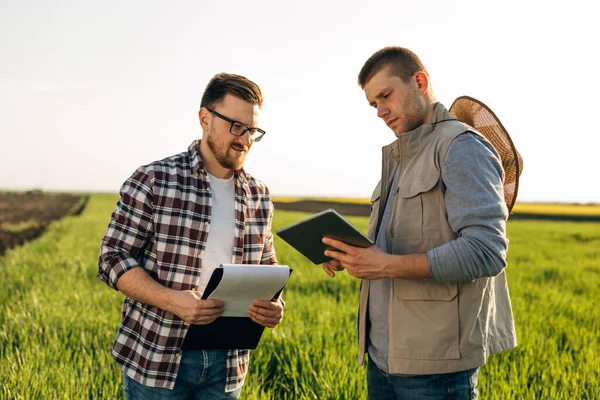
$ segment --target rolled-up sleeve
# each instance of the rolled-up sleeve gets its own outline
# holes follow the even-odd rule
[[[152,215],[153,203],[151,177],[145,167],[140,167],[123,185],[120,191],[120,198],[102,241],[99,258],[99,268],[98,277],[110,287],[117,290],[117,280],[127,271],[140,265],[139,261],[146,246],[153,233],[153,222]]]
[[[439,283],[470,281],[478,278],[497,275],[505,268],[508,243],[506,236],[506,222],[508,215],[503,193],[503,171],[500,158],[491,144],[473,133],[466,133],[455,138],[447,152],[442,169],[442,179],[446,188],[445,199],[449,225],[458,236],[455,240],[430,250],[427,254],[433,279]]]

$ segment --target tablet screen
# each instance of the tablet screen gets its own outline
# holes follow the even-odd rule
[[[328,209],[276,231],[276,234],[315,264],[320,264],[331,259],[323,254],[328,247],[321,241],[323,237],[329,237],[357,247],[369,247],[373,245],[373,242],[333,209]]]

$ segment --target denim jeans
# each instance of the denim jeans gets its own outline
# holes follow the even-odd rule
[[[367,366],[368,400],[395,400],[399,399],[414,400],[425,399],[448,400],[474,400],[478,398],[477,384],[478,368],[458,372],[442,374],[405,376],[389,374],[379,369],[370,359]]]
[[[236,391],[225,393],[226,361],[227,350],[183,350],[180,365],[175,385],[172,390],[164,388],[156,388],[143,385],[124,374],[124,389],[127,400],[154,400],[163,399],[167,400],[200,399],[206,400],[229,399],[239,399],[241,388]]]

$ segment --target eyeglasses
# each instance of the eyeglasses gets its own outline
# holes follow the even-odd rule
[[[250,127],[243,123],[238,121],[233,120],[207,107],[204,107],[211,113],[223,120],[230,123],[230,133],[235,136],[241,137],[247,132],[249,132],[249,137],[252,142],[259,142],[265,134],[266,132],[260,128],[256,128]]]

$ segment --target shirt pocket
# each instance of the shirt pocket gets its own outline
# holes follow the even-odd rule
[[[395,199],[395,205],[392,218],[392,237],[399,239],[428,239],[440,237],[440,216],[439,212],[441,201],[440,197],[441,193],[437,190],[440,179],[440,172],[436,170],[424,174],[420,176],[402,179],[398,184]]]
[[[266,239],[268,236],[266,227],[267,223],[259,223],[255,221],[251,222],[247,221],[245,225],[244,238],[244,258],[248,257],[247,263],[251,257],[253,263],[260,263],[260,257],[262,254],[265,244]]]
[[[156,263],[146,262],[144,267],[151,272],[153,278],[163,285],[175,290],[188,290],[195,286],[202,266],[201,261],[206,249],[206,240],[210,222],[209,218],[205,215],[188,213],[183,209],[179,209],[172,212],[165,210],[158,213],[155,218],[155,235],[153,239],[153,252],[156,256]]]
[[[243,262],[246,263],[258,264],[260,263],[265,243],[270,234],[268,228],[268,217],[265,211],[261,210],[249,209],[245,218],[243,236]]]

